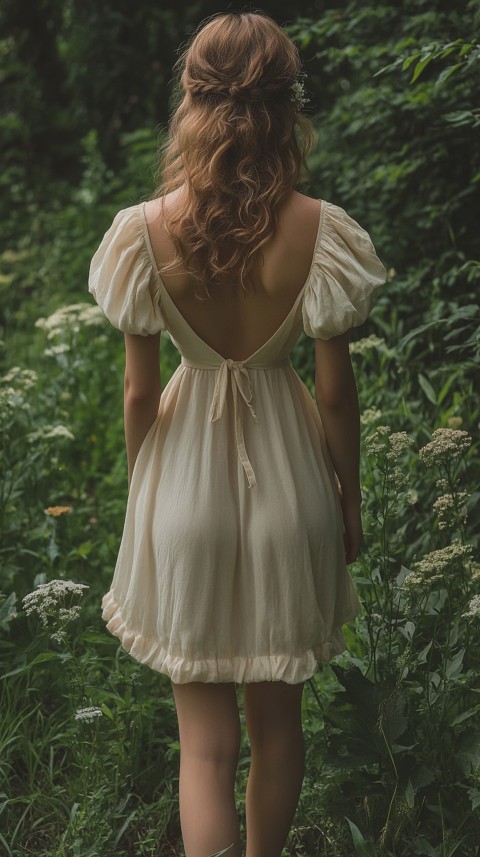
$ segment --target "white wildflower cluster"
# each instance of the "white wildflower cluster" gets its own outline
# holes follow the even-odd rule
[[[380,348],[385,345],[385,339],[373,334],[354,342],[350,342],[349,347],[350,354],[356,354],[363,355],[374,348]]]
[[[17,407],[24,404],[23,396],[17,390],[12,387],[4,387],[0,389],[0,415],[6,417],[8,413],[10,413]]]
[[[65,605],[65,599],[84,595],[82,591],[90,587],[85,584],[80,584],[70,580],[57,579],[44,584],[40,584],[37,589],[25,596],[22,601],[26,614],[36,614],[45,628],[52,629],[51,637],[59,642],[64,642],[66,635],[64,629],[68,623],[77,619],[80,614],[80,607],[76,604]]]
[[[478,563],[472,563],[471,568],[471,579],[474,581],[480,581],[480,564]]]
[[[294,104],[297,111],[300,111],[310,99],[306,96],[304,83],[302,78],[306,75],[300,75],[298,79],[293,82],[290,87],[290,96],[291,100]]]
[[[389,425],[381,425],[376,428],[374,433],[366,438],[366,445],[369,452],[373,454],[383,454],[389,446],[388,439],[391,432],[391,429]]]
[[[75,720],[78,720],[88,722],[93,722],[97,718],[103,716],[103,712],[100,708],[93,706],[82,708],[77,710],[75,714]]]
[[[366,408],[361,415],[361,422],[366,425],[370,424],[381,418],[382,413],[379,409],[371,408]]]
[[[391,433],[390,426],[385,425],[381,425],[376,428],[373,434],[367,437],[366,442],[367,448],[370,453],[384,456],[389,461],[394,461],[398,459],[412,443],[412,439],[404,431]],[[401,482],[400,476],[398,477]]]
[[[35,326],[45,331],[49,340],[54,339],[56,336],[63,335],[67,332],[79,332],[82,327],[89,326],[98,326],[104,324],[105,317],[102,311],[97,305],[93,305],[86,303],[78,303],[65,306],[60,308],[47,318],[40,318],[35,322]]]
[[[70,351],[70,346],[66,343],[58,343],[60,344],[53,345],[47,348],[43,352],[45,356],[51,356],[56,357],[69,351]]]
[[[469,495],[464,491],[460,491],[454,494],[450,493],[443,494],[433,503],[433,509],[439,520],[439,529],[445,529],[454,527],[460,523],[465,523],[467,519],[467,509],[466,502]]]
[[[480,617],[480,595],[475,595],[469,602],[467,611],[461,614],[464,617]]]
[[[395,460],[399,458],[412,443],[412,438],[409,437],[405,431],[392,433],[389,438],[390,448],[386,453],[386,458],[389,460]]]
[[[446,461],[454,461],[460,458],[468,449],[471,444],[471,438],[467,431],[449,428],[439,428],[434,431],[432,435],[432,440],[425,446],[419,450],[419,455],[426,465],[430,466],[442,463]]]
[[[397,492],[405,489],[408,484],[408,476],[402,469],[398,467],[394,467],[390,474],[390,478],[393,485]]]
[[[33,370],[23,368],[15,366],[10,369],[6,374],[1,377],[1,383],[14,384],[16,390],[29,390],[37,384],[38,377],[37,373]]]
[[[404,578],[404,585],[407,590],[432,586],[433,584],[445,582],[445,573],[460,562],[470,562],[472,557],[472,545],[468,544],[464,545],[458,541],[454,541],[451,545],[433,551],[425,555],[421,560],[417,561],[412,564],[412,571]]]
[[[27,440],[30,442],[35,442],[39,440],[52,440],[61,439],[74,440],[74,435],[66,426],[59,424],[54,426],[48,425],[43,426],[27,435]]]

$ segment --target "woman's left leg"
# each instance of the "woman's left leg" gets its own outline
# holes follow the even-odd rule
[[[185,684],[172,684],[178,716],[180,747],[180,772],[179,797],[181,828],[186,857],[207,857],[228,847],[225,857],[242,857],[239,824],[235,803],[235,780],[239,754],[241,731],[235,683],[207,683],[193,682]]]

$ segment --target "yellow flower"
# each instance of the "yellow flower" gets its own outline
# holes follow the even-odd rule
[[[463,421],[461,416],[452,416],[447,419],[447,426],[450,428],[454,429],[458,429],[461,425]]]
[[[70,513],[72,510],[72,506],[54,506],[44,509],[44,513],[49,516],[58,517],[64,514]]]

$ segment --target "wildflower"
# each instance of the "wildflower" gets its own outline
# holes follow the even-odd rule
[[[388,461],[394,461],[400,457],[403,453],[412,443],[412,439],[404,431],[391,433],[390,425],[379,425],[375,430],[375,432],[366,439],[367,448],[370,453],[375,454],[384,455]],[[403,481],[398,473],[398,482]]]
[[[47,339],[53,339],[57,336],[64,335],[66,331],[77,333],[83,326],[104,325],[104,316],[102,311],[97,305],[93,305],[86,303],[78,303],[65,306],[58,309],[51,315],[46,318],[40,318],[35,322],[35,326],[45,331],[47,335]]]
[[[52,426],[48,425],[40,428],[35,431],[28,434],[26,439],[32,442],[39,440],[48,440],[60,438],[72,440],[74,439],[74,435],[66,426],[61,425]]]
[[[310,99],[306,96],[305,91],[303,80],[297,79],[290,85],[291,100],[294,104],[297,111],[301,110]]]
[[[470,601],[468,606],[468,610],[460,615],[466,617],[473,617],[480,616],[480,595],[475,595]]]
[[[12,387],[6,387],[4,388],[0,388],[0,413],[4,414],[8,411],[11,412],[19,405],[24,405],[24,401],[22,395]]]
[[[404,489],[408,483],[408,478],[406,474],[402,469],[398,467],[394,467],[391,473],[391,479],[394,487],[399,491]],[[388,452],[387,455],[388,458]]]
[[[472,556],[472,544],[463,545],[458,541],[454,541],[450,546],[435,550],[427,554],[420,560],[413,563],[413,570],[404,578],[404,586],[408,589],[444,582],[446,571],[458,561],[469,561]]]
[[[85,308],[78,314],[78,319],[81,324],[85,326],[91,326],[104,325],[105,317],[102,311],[98,305],[85,305]]]
[[[380,348],[385,345],[385,339],[373,334],[354,342],[350,342],[349,347],[350,354],[357,354],[362,355],[364,354],[373,348]]]
[[[8,264],[11,264],[28,256],[28,250],[16,251],[10,249],[6,249],[0,256],[1,259]]]
[[[458,429],[461,425],[463,422],[463,420],[461,416],[452,416],[447,419],[447,426],[450,428],[454,429]]]
[[[44,627],[53,629],[52,638],[60,642],[65,639],[64,627],[70,622],[78,618],[80,610],[78,605],[65,606],[66,597],[83,596],[83,590],[90,587],[85,584],[80,584],[70,580],[57,579],[44,584],[40,584],[35,590],[24,597],[22,601],[26,614],[36,613]],[[52,620],[50,625],[49,620]]]
[[[412,439],[403,431],[397,432],[391,434],[389,439],[390,449],[386,454],[387,459],[392,460],[399,458],[404,451],[412,444]]]
[[[467,509],[466,502],[468,495],[466,491],[461,491],[455,494],[447,493],[442,495],[433,503],[433,509],[439,519],[439,529],[445,529],[450,526],[454,526],[459,521],[464,524],[467,519]]]
[[[69,513],[73,510],[71,506],[51,506],[53,507],[48,507],[44,509],[44,514],[54,517],[58,517],[65,514]]]
[[[38,379],[37,373],[33,370],[25,369],[15,366],[10,369],[7,374],[2,376],[1,381],[6,383],[11,382],[15,384],[16,388],[20,388],[24,390],[29,390],[35,385]]]
[[[70,346],[66,343],[58,343],[60,344],[53,345],[47,348],[43,352],[45,356],[56,356],[64,353],[70,351]]]
[[[366,408],[361,415],[361,422],[367,425],[381,418],[382,414],[380,410],[372,408]]]
[[[384,453],[388,444],[388,436],[391,431],[390,425],[381,425],[376,427],[375,432],[366,438],[366,444],[369,452],[373,454],[379,454]]]
[[[419,450],[419,456],[424,461],[427,466],[438,464],[447,461],[453,461],[459,459],[462,455],[469,447],[471,443],[471,438],[467,431],[449,428],[439,428],[434,431],[432,435],[432,440],[425,446]]]
[[[91,707],[82,708],[77,710],[75,714],[75,720],[81,720],[87,722],[92,722],[98,717],[102,716],[103,714],[102,710],[98,707],[91,706]]]

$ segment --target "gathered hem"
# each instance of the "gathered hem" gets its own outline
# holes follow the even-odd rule
[[[300,655],[280,654],[259,655],[250,657],[238,656],[227,658],[211,658],[192,660],[182,655],[178,656],[171,653],[153,637],[147,637],[140,631],[130,629],[124,619],[120,605],[116,602],[112,589],[102,597],[102,617],[109,632],[120,640],[123,649],[137,661],[169,677],[174,684],[182,684],[191,682],[218,683],[233,682],[239,684],[266,681],[282,681],[289,684],[301,683],[312,677],[320,664],[325,665],[335,656],[346,650],[346,644],[341,628],[337,627],[327,640]]]

